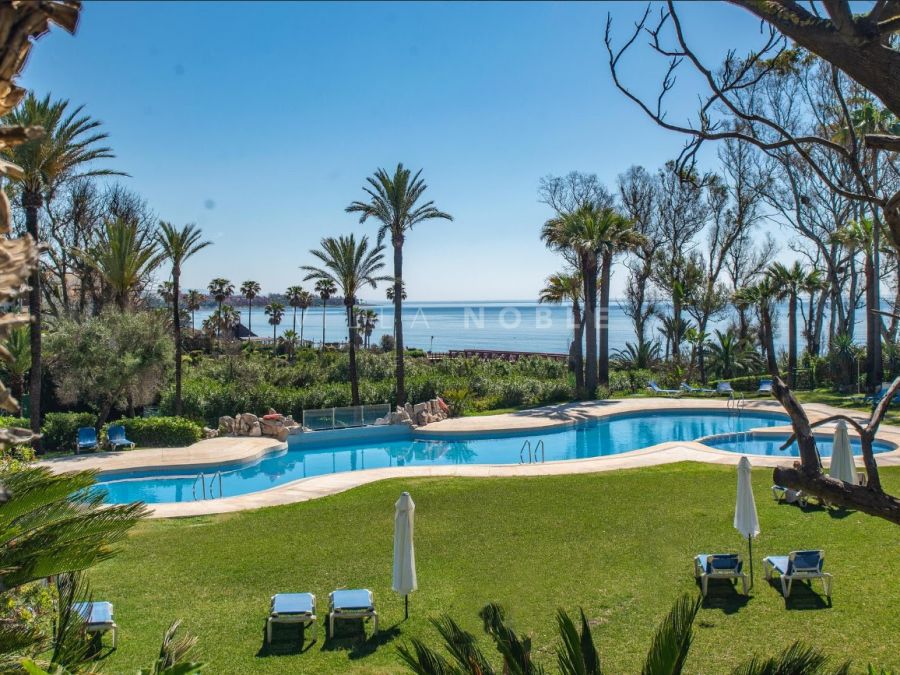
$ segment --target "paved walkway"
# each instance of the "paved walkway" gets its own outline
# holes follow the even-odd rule
[[[630,452],[596,458],[521,465],[450,465],[393,467],[310,477],[258,492],[215,500],[149,504],[153,517],[179,517],[223,513],[310,500],[388,478],[447,476],[497,477],[554,475],[598,472],[690,461],[736,465],[742,455],[711,448],[696,442],[672,442]],[[416,431],[416,436],[489,433],[570,426],[580,422],[613,414],[655,410],[726,409],[723,400],[637,398],[550,406],[500,415],[448,419]],[[267,452],[285,446],[272,439],[227,437],[202,441],[188,448],[169,448],[97,453],[56,459],[45,462],[55,471],[94,469],[105,473],[143,469],[183,467],[198,470],[211,465],[252,460]],[[898,449],[878,456],[879,466],[900,466],[900,428],[884,425],[878,438],[898,444]],[[812,420],[844,411],[818,404],[811,404],[804,407]],[[776,401],[749,400],[746,409],[784,412]],[[785,462],[785,458],[752,456],[753,466],[773,467]],[[765,433],[785,434],[790,426],[766,428]],[[865,414],[850,412],[852,416],[865,420]],[[829,427],[821,427],[820,432],[829,433]]]

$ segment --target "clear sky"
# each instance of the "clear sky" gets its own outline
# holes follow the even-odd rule
[[[612,186],[618,174],[634,163],[654,168],[679,152],[684,139],[659,129],[614,88],[608,71],[603,32],[607,13],[612,13],[619,42],[643,10],[643,3],[251,3],[87,2],[75,39],[57,29],[38,43],[20,81],[24,86],[81,104],[103,122],[118,157],[109,166],[129,173],[123,184],[143,195],[161,218],[178,223],[197,222],[215,244],[188,263],[183,276],[186,287],[204,287],[213,276],[260,281],[265,292],[276,292],[303,279],[298,266],[311,261],[308,251],[325,235],[375,233],[375,224],[360,225],[343,207],[362,196],[363,179],[381,165],[392,169],[398,161],[421,169],[437,206],[455,215],[455,222],[436,221],[419,226],[407,239],[404,274],[411,300],[532,299],[559,261],[542,247],[537,232],[549,213],[535,195],[540,176],[577,170],[595,172]],[[760,24],[741,9],[716,3],[681,4],[686,31],[711,57],[733,47],[743,52],[758,40]],[[627,64],[630,81],[657,86],[661,62],[643,49]],[[612,291],[618,296],[625,277],[619,270]],[[381,288],[365,297],[381,300]]]

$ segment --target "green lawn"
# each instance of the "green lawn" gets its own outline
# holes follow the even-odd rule
[[[384,481],[307,503],[214,517],[148,522],[137,528],[119,555],[91,572],[94,598],[114,601],[121,633],[119,650],[105,659],[107,672],[131,672],[150,661],[166,626],[175,617],[200,638],[197,656],[209,664],[208,673],[269,673],[402,672],[395,648],[413,635],[438,642],[427,618],[447,611],[479,635],[478,609],[491,599],[505,604],[516,629],[533,635],[539,660],[554,665],[556,640],[553,615],[558,606],[574,611],[581,604],[591,620],[609,673],[638,672],[654,627],[680,593],[697,591],[690,571],[693,553],[747,548],[731,526],[736,480],[734,468],[689,464],[580,476],[489,479],[417,479]],[[895,633],[900,620],[900,531],[895,525],[857,513],[836,514],[775,504],[770,495],[771,470],[753,472],[762,532],[754,547],[757,562],[765,553],[785,553],[793,548],[820,547],[827,549],[827,567],[835,576],[833,607],[828,608],[802,587],[788,610],[778,592],[762,581],[761,564],[756,562],[756,586],[749,602],[722,586],[698,617],[688,672],[720,674],[755,653],[770,655],[799,637],[855,661],[858,670],[868,662],[900,669]],[[329,643],[323,638],[301,654],[292,629],[277,633],[274,655],[264,648],[263,629],[271,593],[309,590],[318,594],[320,618],[326,613],[328,591],[344,586],[365,586],[373,589],[382,617],[382,636],[368,642],[351,634]],[[411,597],[411,620],[402,623],[402,600],[390,592],[393,502],[404,488],[410,490],[417,504],[416,544],[420,590]],[[884,469],[886,487],[900,492],[900,470]]]

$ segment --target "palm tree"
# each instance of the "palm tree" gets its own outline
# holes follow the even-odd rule
[[[229,280],[222,278],[214,278],[208,285],[208,289],[209,293],[218,304],[218,309],[220,316],[222,313],[223,302],[230,297],[234,291],[234,286]],[[220,322],[217,323],[219,331],[222,327]],[[218,331],[216,336],[221,336]]]
[[[779,262],[773,263],[767,271],[776,293],[775,297],[781,299],[788,298],[788,386],[796,389],[797,377],[798,350],[797,339],[797,300],[807,281],[807,272],[798,261],[794,261],[793,265],[787,266]]]
[[[326,332],[326,310],[328,301],[337,291],[337,287],[332,279],[324,278],[316,281],[315,290],[322,301],[323,316],[322,329],[322,342],[320,348],[324,348]]]
[[[371,217],[379,221],[378,240],[379,247],[389,234],[393,248],[394,324],[396,369],[396,393],[397,405],[403,405],[406,401],[403,335],[402,331],[403,247],[406,235],[416,225],[427,220],[436,219],[453,220],[452,216],[435,208],[433,201],[417,204],[427,188],[419,170],[414,174],[399,163],[392,177],[381,167],[367,181],[369,185],[362,189],[368,194],[368,201],[353,201],[345,211],[360,213],[360,224]]]
[[[367,348],[370,346],[370,338],[377,324],[378,317],[376,311],[369,309],[358,310],[357,319],[358,326],[361,334],[364,338],[364,347]]]
[[[385,292],[386,299],[392,302],[394,301],[395,285],[390,285],[386,287]],[[405,287],[405,281],[401,281],[401,300],[407,300],[407,295]]]
[[[774,343],[774,336],[772,314],[772,304],[778,293],[779,289],[772,276],[767,274],[762,277],[756,284],[744,287],[735,292],[735,302],[755,307],[759,317],[762,341],[761,340],[766,356],[767,371],[774,376],[778,375],[778,368]]]
[[[608,323],[605,318],[608,311],[610,270],[615,253],[637,243],[639,235],[632,229],[629,221],[614,209],[586,203],[574,211],[560,215],[547,221],[542,228],[541,237],[552,249],[568,253],[577,263],[582,280],[585,306],[584,315],[586,338],[586,349],[585,384],[587,396],[591,398],[595,397],[598,380],[597,339],[597,323],[596,319],[598,271],[602,274],[605,289],[601,299],[601,310],[604,319],[601,328],[602,363],[604,383],[608,382]]]
[[[268,322],[273,328],[273,355],[275,345],[277,342],[277,326],[280,325],[284,315],[285,308],[283,304],[278,302],[271,302],[265,306],[265,314],[269,317]]]
[[[140,229],[137,223],[119,218],[106,223],[99,242],[88,251],[75,251],[85,264],[93,268],[99,274],[108,293],[119,309],[125,311],[131,303],[134,296],[146,283],[163,258],[156,239],[149,233]]]
[[[11,329],[4,346],[10,358],[2,360],[2,368],[9,376],[12,395],[17,401],[21,402],[25,384],[25,375],[31,367],[30,333],[30,326],[24,325]]]
[[[240,292],[243,297],[248,300],[248,333],[252,335],[252,302],[259,294],[261,290],[260,284],[255,281],[249,280],[242,283],[240,288]]]
[[[540,292],[539,303],[560,304],[564,302],[572,302],[573,336],[569,352],[569,364],[574,373],[577,391],[579,396],[583,395],[584,389],[584,377],[582,345],[584,328],[581,306],[583,287],[581,276],[577,273],[560,272],[549,276],[544,287]]]
[[[343,292],[349,343],[349,365],[351,382],[352,406],[360,405],[356,352],[354,309],[359,291],[366,286],[375,287],[378,281],[391,279],[378,273],[384,268],[384,246],[378,245],[370,251],[368,237],[364,236],[357,242],[353,234],[336,238],[328,237],[321,240],[321,248],[310,252],[320,261],[321,267],[305,265],[300,268],[308,272],[304,280],[329,280]]]
[[[284,344],[290,360],[293,361],[298,341],[298,336],[295,330],[288,329],[284,331],[281,337],[282,344]]]
[[[192,330],[195,330],[195,312],[200,309],[205,298],[204,294],[198,290],[192,289],[187,291],[185,299],[186,307],[191,314],[191,326]]]
[[[221,336],[222,329],[229,331],[235,328],[240,322],[240,312],[227,304],[223,304],[218,307],[210,316],[207,320],[215,331],[215,336]]]
[[[724,379],[728,379],[745,374],[755,372],[760,363],[759,354],[753,349],[748,348],[746,341],[742,341],[733,330],[729,329],[724,332],[715,329],[716,342],[709,342],[711,368],[715,375]]]
[[[82,177],[118,174],[112,170],[88,168],[94,161],[114,158],[111,148],[101,145],[109,135],[99,131],[102,122],[82,114],[83,105],[69,110],[69,101],[63,99],[51,101],[50,95],[40,99],[29,93],[18,107],[3,117],[3,125],[29,127],[42,127],[44,132],[40,137],[3,150],[3,156],[20,167],[23,175],[19,181],[20,202],[25,214],[25,229],[36,242],[40,242],[38,215],[42,208],[49,205],[62,182]],[[40,265],[33,270],[30,280],[29,309],[33,329],[30,334],[32,361],[29,382],[31,430],[39,434],[41,421],[42,339],[41,312],[42,298]],[[36,450],[40,449],[39,438],[32,442]]]
[[[645,242],[645,237],[635,230],[632,221],[613,208],[603,209],[602,247],[600,257],[600,307],[598,380],[601,385],[605,386],[609,384],[609,313],[611,272],[614,259],[617,254],[638,248]]]
[[[167,307],[171,305],[173,301],[173,292],[174,286],[172,281],[166,280],[159,285],[157,292]]]
[[[301,326],[299,339],[301,346],[303,342],[303,338],[305,318],[305,311],[312,305],[314,296],[300,286],[292,286],[287,289],[286,295],[288,300],[288,304],[293,308],[293,329],[296,334],[296,325],[297,309],[301,309]]]
[[[213,242],[202,240],[202,232],[196,225],[188,224],[178,230],[170,223],[161,221],[158,240],[164,256],[171,262],[172,290],[172,304],[175,346],[175,415],[180,416],[182,412],[182,349],[181,316],[179,305],[180,297],[180,280],[183,264],[194,255],[211,244]]]

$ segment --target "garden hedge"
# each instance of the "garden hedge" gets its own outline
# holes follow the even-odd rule
[[[120,425],[125,427],[126,437],[140,447],[180,447],[190,445],[202,439],[203,431],[201,426],[186,418],[174,417],[127,418],[112,421],[103,427],[101,438],[105,441],[109,427],[113,425]]]

